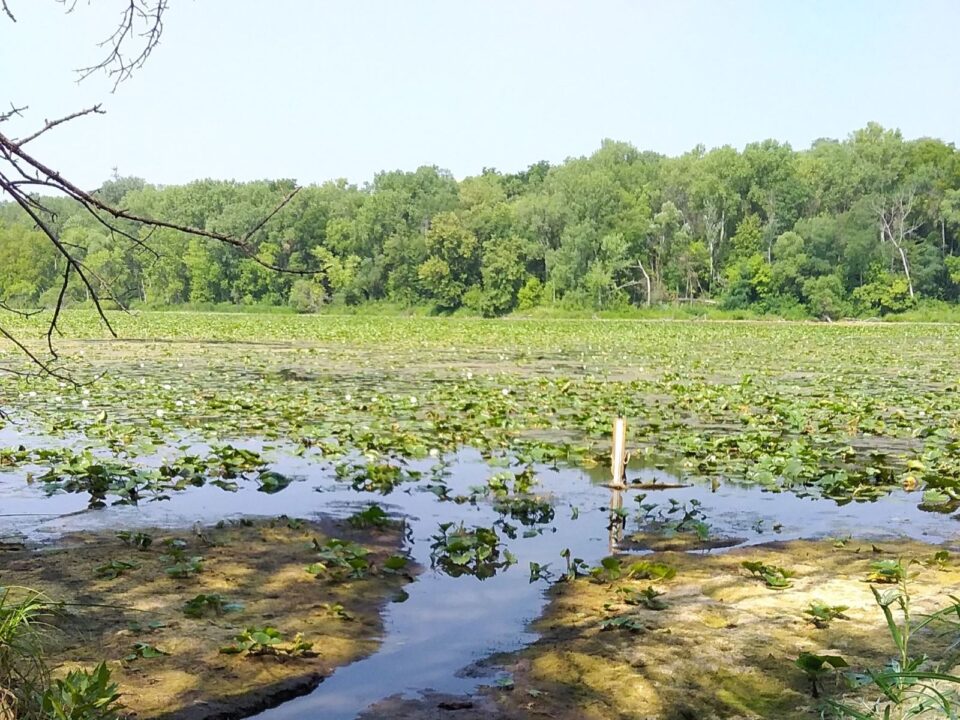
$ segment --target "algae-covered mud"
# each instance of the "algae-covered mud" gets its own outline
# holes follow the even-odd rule
[[[49,633],[49,652],[61,671],[106,660],[123,688],[125,704],[139,715],[242,716],[270,707],[263,718],[470,717],[651,718],[817,717],[827,701],[869,703],[870,687],[848,688],[845,673],[884,667],[897,653],[873,589],[896,592],[904,570],[916,617],[959,596],[955,513],[960,500],[960,329],[944,326],[442,320],[151,314],[117,318],[125,342],[105,341],[89,315],[66,315],[61,361],[89,385],[4,377],[1,402],[10,414],[0,438],[0,583],[35,587],[63,605]],[[913,652],[946,673],[956,628],[939,624],[915,633]],[[631,458],[625,491],[608,489],[611,420],[626,417]],[[25,367],[8,348],[7,366]],[[184,614],[194,600],[200,617]]]
[[[50,546],[7,547],[0,555],[0,581],[28,587],[54,601],[45,650],[49,661],[65,669],[109,659],[128,712],[139,717],[241,717],[312,689],[336,667],[374,652],[382,635],[381,606],[401,593],[413,569],[396,560],[401,538],[398,525],[361,533],[342,523],[317,524],[282,516],[271,520],[239,520],[185,529],[141,528],[134,531],[71,533]],[[330,548],[344,548],[342,563],[331,562]],[[320,573],[305,570],[320,561],[328,566]]]
[[[817,718],[821,697],[843,699],[856,709],[866,710],[880,693],[851,691],[836,672],[825,672],[816,689],[794,661],[804,653],[841,658],[852,668],[883,668],[896,653],[870,585],[878,586],[877,568],[891,566],[899,558],[913,558],[920,563],[910,567],[908,587],[915,615],[934,612],[960,590],[960,573],[954,565],[937,563],[936,553],[945,549],[913,542],[877,543],[848,540],[774,543],[706,556],[669,552],[644,558],[671,566],[677,575],[661,582],[609,577],[582,579],[555,587],[547,616],[536,624],[542,638],[510,661],[514,690],[498,698],[513,717],[543,716],[561,718]],[[951,646],[957,639],[955,626],[926,628],[912,639],[915,654],[951,658]],[[790,575],[784,588],[772,587],[744,565],[783,569]]]

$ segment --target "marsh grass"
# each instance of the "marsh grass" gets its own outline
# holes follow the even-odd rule
[[[49,603],[43,595],[35,591],[18,587],[2,587],[0,591],[0,720],[13,720],[19,717],[29,717],[37,714],[39,700],[49,680],[42,649],[43,617],[50,614]]]

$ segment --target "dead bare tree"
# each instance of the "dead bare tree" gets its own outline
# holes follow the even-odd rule
[[[915,296],[908,257],[907,249],[922,221],[912,217],[917,193],[911,188],[901,188],[891,195],[878,198],[875,203],[874,210],[878,218],[881,243],[889,242],[899,255],[911,299]]]
[[[82,248],[64,240],[57,230],[54,213],[45,199],[50,196],[66,197],[76,202],[106,230],[112,240],[129,243],[132,250],[158,255],[150,243],[152,231],[163,228],[226,244],[262,266],[275,271],[309,275],[311,271],[279,267],[258,257],[255,235],[299,192],[297,186],[280,199],[274,208],[239,237],[136,214],[108,203],[94,192],[85,191],[65,177],[50,164],[39,159],[26,146],[43,135],[67,123],[104,112],[99,104],[48,121],[39,129],[15,139],[0,131],[0,198],[15,202],[65,261],[60,291],[46,327],[46,346],[44,351],[33,350],[22,340],[0,324],[0,335],[22,352],[32,363],[33,371],[22,371],[5,367],[0,369],[20,375],[52,376],[75,384],[74,377],[60,365],[54,342],[69,285],[75,278],[84,286],[103,324],[115,338],[116,333],[104,309],[104,294],[124,310],[124,306],[107,281],[84,263]],[[76,70],[80,80],[102,71],[112,81],[114,90],[143,66],[159,43],[168,6],[167,0],[115,0],[121,8],[119,23],[98,45],[104,54],[99,62]],[[0,113],[0,125],[17,117],[23,117],[28,108],[11,103],[9,110]],[[10,0],[0,0],[0,10],[10,22],[17,22]],[[13,308],[0,302],[0,311],[26,316],[37,313]],[[77,0],[55,0],[70,14],[77,8]]]

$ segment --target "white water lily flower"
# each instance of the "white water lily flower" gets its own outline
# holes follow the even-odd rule
[[[178,407],[182,407],[184,403],[183,402],[182,400],[177,400],[174,404]]]
[[[87,396],[90,394],[90,390],[86,388],[85,387],[82,391],[82,394],[86,396]]]
[[[156,412],[156,417],[161,418],[163,418],[165,414],[163,409],[157,409]]]
[[[409,399],[410,403],[414,405],[416,405],[418,401],[416,397],[415,396],[411,396]]]
[[[172,386],[169,384],[165,384],[161,386],[163,390],[168,391],[172,389]]]
[[[504,396],[508,396],[510,393],[511,392],[509,388],[503,388],[502,391],[502,395]]]
[[[471,380],[473,379],[473,373],[469,371],[466,374],[466,379]]]
[[[34,398],[38,395],[37,394],[36,391],[30,391],[28,394],[29,397]]]
[[[430,448],[429,453],[430,457],[435,458],[439,457],[439,450],[436,448]]]
[[[139,382],[141,385],[145,385],[146,381],[146,379],[144,378],[140,378]]]
[[[350,402],[352,399],[351,393],[350,395],[349,393],[345,395],[344,398],[346,402]]]
[[[84,399],[81,403],[81,406],[84,408],[88,408],[90,404],[88,400]]]

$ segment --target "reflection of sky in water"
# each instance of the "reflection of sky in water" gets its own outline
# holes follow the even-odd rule
[[[385,497],[370,493],[360,494],[334,481],[330,469],[297,457],[281,456],[272,468],[301,479],[273,496],[255,491],[252,482],[234,494],[210,486],[192,489],[164,501],[86,511],[85,495],[58,495],[48,499],[36,485],[26,485],[23,470],[0,474],[0,536],[52,537],[69,531],[152,526],[180,527],[243,515],[306,517],[320,512],[343,516],[372,500],[408,517],[413,540],[410,553],[426,570],[407,588],[408,600],[389,605],[385,613],[386,637],[380,650],[369,658],[339,669],[312,693],[261,715],[272,720],[300,718],[351,719],[374,701],[397,694],[414,695],[425,689],[459,694],[473,690],[482,680],[465,676],[464,668],[496,652],[513,650],[534,639],[525,627],[543,611],[545,582],[529,583],[529,562],[548,563],[555,572],[566,566],[560,555],[565,548],[592,565],[607,554],[609,490],[601,484],[607,480],[606,470],[539,469],[540,490],[554,497],[557,517],[536,537],[505,539],[519,564],[482,582],[468,576],[453,579],[430,569],[430,539],[441,521],[490,526],[498,517],[489,506],[443,502],[411,483]],[[936,543],[953,537],[954,519],[918,510],[919,495],[898,492],[876,502],[843,505],[727,484],[714,491],[703,485],[647,493],[646,502],[701,500],[712,535],[742,537],[748,543],[831,536],[887,537],[904,535]],[[446,480],[453,494],[466,494],[470,486],[482,485],[494,471],[473,450],[461,453]],[[665,471],[633,470],[630,479],[676,481]],[[634,513],[636,491],[624,492],[624,508]],[[571,520],[573,506],[579,510],[578,520]],[[430,467],[430,461],[414,465],[422,470]]]

